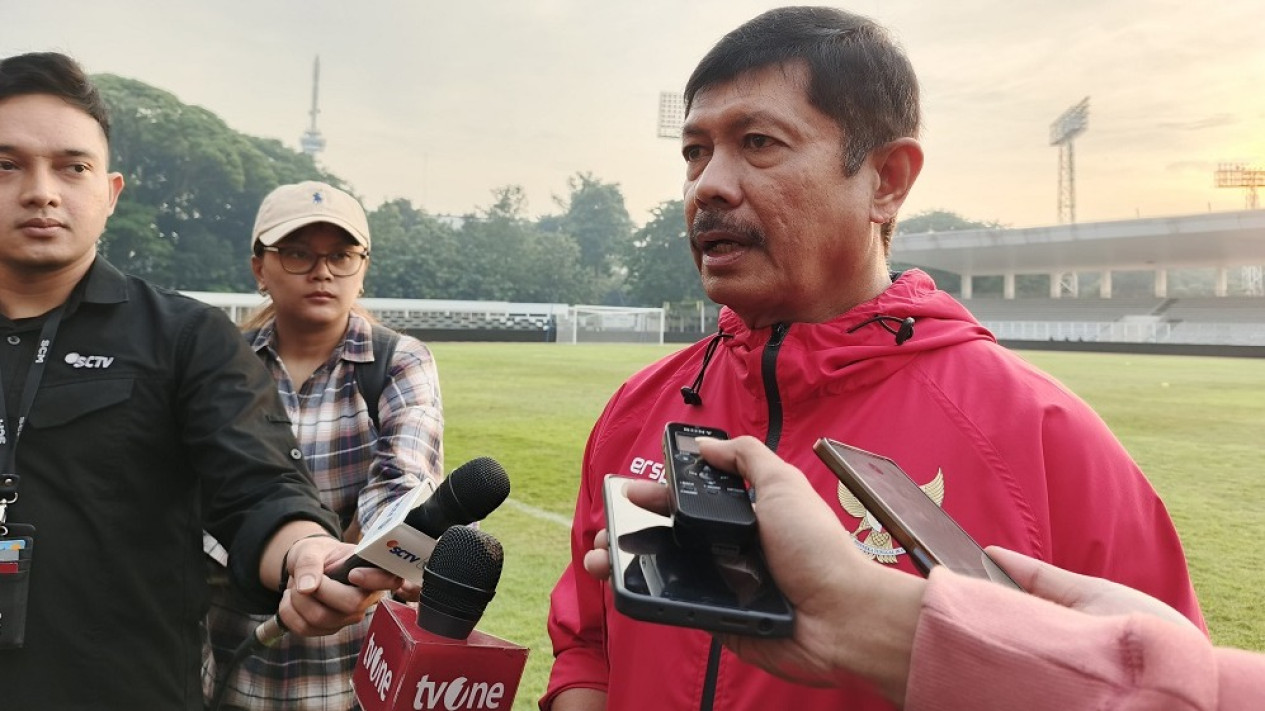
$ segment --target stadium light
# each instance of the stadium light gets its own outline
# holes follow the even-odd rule
[[[679,92],[662,91],[659,98],[658,123],[658,138],[680,139],[684,120],[685,112],[684,98]]]
[[[1244,188],[1246,192],[1246,209],[1258,209],[1257,188],[1265,187],[1265,169],[1240,163],[1220,163],[1215,173],[1216,187]]]
[[[1050,125],[1050,145],[1058,146],[1060,150],[1059,171],[1058,214],[1060,223],[1075,223],[1075,179],[1073,139],[1087,130],[1088,122],[1089,96],[1064,112]]]

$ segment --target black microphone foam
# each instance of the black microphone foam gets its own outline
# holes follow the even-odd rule
[[[495,460],[489,457],[479,457],[462,464],[441,482],[432,495],[406,515],[402,523],[432,539],[438,539],[451,526],[463,526],[483,519],[498,507],[507,498],[510,491],[510,481],[504,468]],[[339,568],[327,574],[333,579],[348,584],[350,571],[357,567],[377,567],[353,553]]]
[[[439,539],[423,572],[423,581],[418,610],[418,626],[430,633],[454,639],[464,639],[468,637],[494,595],[501,574],[504,556],[501,544],[493,536],[480,530],[460,525],[449,528]]]
[[[438,538],[452,526],[464,525],[483,519],[499,506],[507,497],[510,491],[510,481],[503,467],[494,459],[487,457],[478,457],[463,464],[453,471],[438,487],[432,496],[410,512],[403,521],[406,525],[432,538]]]

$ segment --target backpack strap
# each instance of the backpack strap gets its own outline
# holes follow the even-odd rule
[[[374,360],[369,362],[359,362],[354,364],[354,372],[357,388],[366,402],[368,414],[375,428],[380,430],[378,403],[389,380],[389,370],[400,336],[398,332],[376,323],[372,323],[371,339]],[[248,343],[253,343],[260,329],[253,329],[242,333]]]
[[[354,363],[356,384],[367,405],[369,416],[376,429],[380,430],[378,403],[389,380],[389,371],[395,350],[400,337],[399,333],[382,325],[373,323],[371,339],[374,361]]]

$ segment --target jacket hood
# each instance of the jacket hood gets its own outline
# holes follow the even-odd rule
[[[719,320],[720,332],[713,338],[717,348],[732,357],[742,380],[752,379],[752,387],[761,383],[761,356],[777,331],[785,329],[778,360],[792,358],[798,365],[792,383],[779,376],[778,387],[787,398],[852,390],[877,383],[924,353],[972,340],[996,341],[994,337],[950,294],[938,289],[930,276],[919,269],[902,272],[885,292],[824,323],[793,323],[752,330],[729,308],[722,308]],[[696,390],[706,391],[705,380]],[[705,358],[701,370],[711,358]]]

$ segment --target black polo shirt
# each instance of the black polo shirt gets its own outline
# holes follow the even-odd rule
[[[275,610],[279,597],[259,585],[257,570],[264,545],[277,527],[289,520],[310,518],[336,533],[335,517],[319,503],[271,378],[228,318],[214,307],[123,274],[99,257],[71,296],[17,450],[19,500],[7,508],[9,521],[36,525],[25,647],[0,652],[0,707],[8,711],[31,709],[202,709],[200,624],[207,604],[201,533],[204,528],[230,546],[231,573],[257,611]],[[0,373],[11,424],[45,317],[12,321],[0,315]]]

